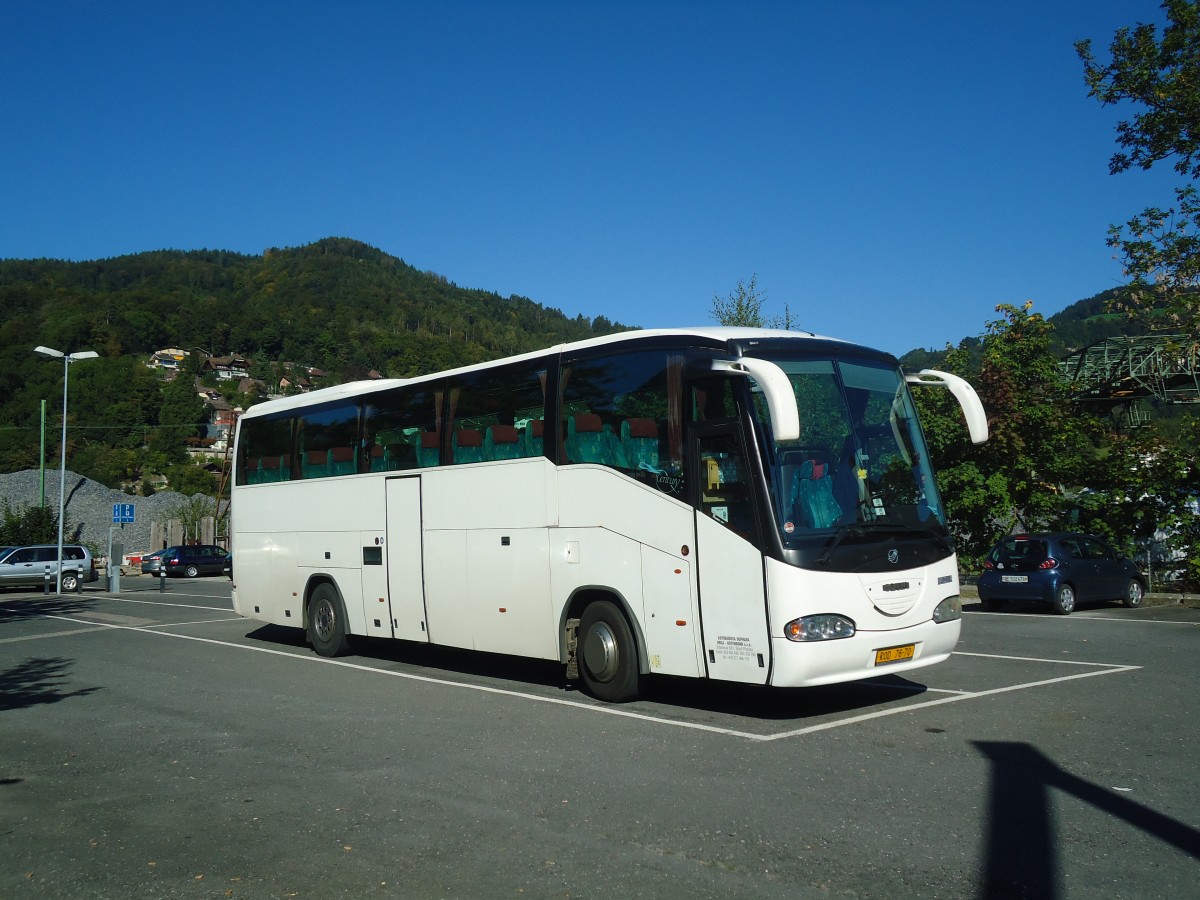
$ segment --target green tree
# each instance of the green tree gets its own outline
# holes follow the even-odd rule
[[[735,290],[726,297],[714,295],[712,299],[711,316],[722,326],[777,328],[791,329],[795,324],[789,306],[785,304],[783,316],[768,316],[763,313],[763,306],[766,300],[766,292],[758,290],[756,273],[751,275],[749,283],[738,280]]]
[[[1020,307],[1004,304],[997,307],[1003,318],[988,323],[981,350],[980,370],[972,370],[970,340],[950,351],[940,367],[972,381],[988,414],[990,439],[983,445],[971,445],[957,403],[946,392],[924,389],[915,393],[933,458],[939,474],[939,485],[965,566],[974,566],[999,535],[1020,529],[1034,530],[1067,524],[1074,506],[1074,487],[1092,455],[1092,438],[1096,436],[1096,422],[1087,416],[1064,414],[1071,406],[1058,376],[1057,358],[1052,350],[1052,326],[1027,303]]]
[[[185,463],[170,466],[165,474],[172,490],[190,496],[196,494],[213,495],[216,487],[213,475],[201,467]]]
[[[150,442],[151,449],[167,454],[173,461],[182,462],[185,456],[185,443],[187,438],[196,436],[204,415],[204,404],[197,394],[192,377],[180,373],[174,380],[167,384],[163,391],[162,404],[159,415],[159,426],[155,431]]]
[[[1200,493],[1200,419],[1191,417],[1184,421],[1179,440],[1168,441],[1152,429],[1137,429],[1132,434],[1114,436],[1098,463],[1088,469],[1088,484],[1095,490],[1079,497],[1078,527],[1082,530],[1105,535],[1128,554],[1143,559],[1142,552],[1159,535],[1168,557],[1174,556],[1185,571],[1185,586],[1194,588],[1200,581],[1200,517],[1196,513],[1196,503]]]
[[[204,519],[216,517],[216,502],[212,497],[204,496],[188,496],[175,503],[170,510],[169,518],[177,519],[181,522],[185,542],[202,540],[202,524]]]
[[[1160,38],[1155,25],[1142,23],[1118,29],[1109,47],[1110,59],[1106,65],[1094,56],[1090,39],[1075,42],[1090,95],[1105,105],[1129,102],[1142,111],[1117,124],[1117,142],[1121,149],[1110,158],[1110,173],[1120,173],[1134,167],[1149,169],[1160,161],[1173,160],[1175,171],[1191,181],[1200,176],[1200,32],[1200,0],[1165,0],[1162,5],[1167,21]],[[1132,281],[1130,292],[1117,304],[1130,315],[1156,330],[1183,331],[1190,336],[1200,334],[1200,202],[1192,185],[1177,188],[1175,208],[1148,207],[1124,226],[1110,225],[1108,244],[1123,255],[1123,267]]]
[[[762,307],[766,299],[766,291],[760,292],[757,287],[757,275],[753,273],[747,285],[739,278],[735,290],[724,298],[715,294],[712,299],[712,316],[720,325],[727,326],[756,327],[766,327],[766,320],[762,312]]]
[[[4,498],[0,512],[0,545],[6,546],[57,542],[57,513],[49,505],[42,507],[35,505],[13,509],[8,500]]]

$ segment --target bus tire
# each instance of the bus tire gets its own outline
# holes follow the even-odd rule
[[[327,583],[322,583],[315,588],[309,600],[308,617],[308,630],[310,642],[318,655],[331,658],[343,655],[349,651],[349,643],[343,606],[338,593],[334,587]]]
[[[635,643],[631,629],[622,611],[610,601],[598,600],[591,603],[584,611],[581,617],[578,642],[579,671],[589,693],[597,699],[615,703],[626,702],[637,698],[639,690],[639,670]]]

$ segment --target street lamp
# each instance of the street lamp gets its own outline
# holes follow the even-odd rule
[[[60,493],[58,509],[57,580],[56,593],[61,596],[62,590],[64,509],[65,501],[65,480],[68,372],[70,363],[84,359],[97,358],[98,354],[93,351],[80,351],[68,354],[48,347],[37,346],[35,352],[46,357],[63,359],[64,372],[63,379],[62,429],[61,440]]]

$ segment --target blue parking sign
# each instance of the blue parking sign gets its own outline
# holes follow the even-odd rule
[[[119,524],[134,523],[135,520],[133,503],[118,503],[113,505],[113,524]]]

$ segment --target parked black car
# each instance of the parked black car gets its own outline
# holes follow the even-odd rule
[[[223,569],[227,553],[223,548],[213,545],[187,545],[170,547],[163,551],[160,557],[161,563],[168,576],[182,576],[192,578],[202,574],[221,574]]]
[[[1010,535],[1000,540],[986,558],[978,583],[979,598],[985,610],[996,610],[1004,601],[1035,601],[1047,604],[1059,615],[1069,615],[1080,602],[1119,600],[1127,607],[1138,607],[1146,591],[1143,576],[1132,561],[1119,555],[1106,542],[1094,536],[1068,532]]]

